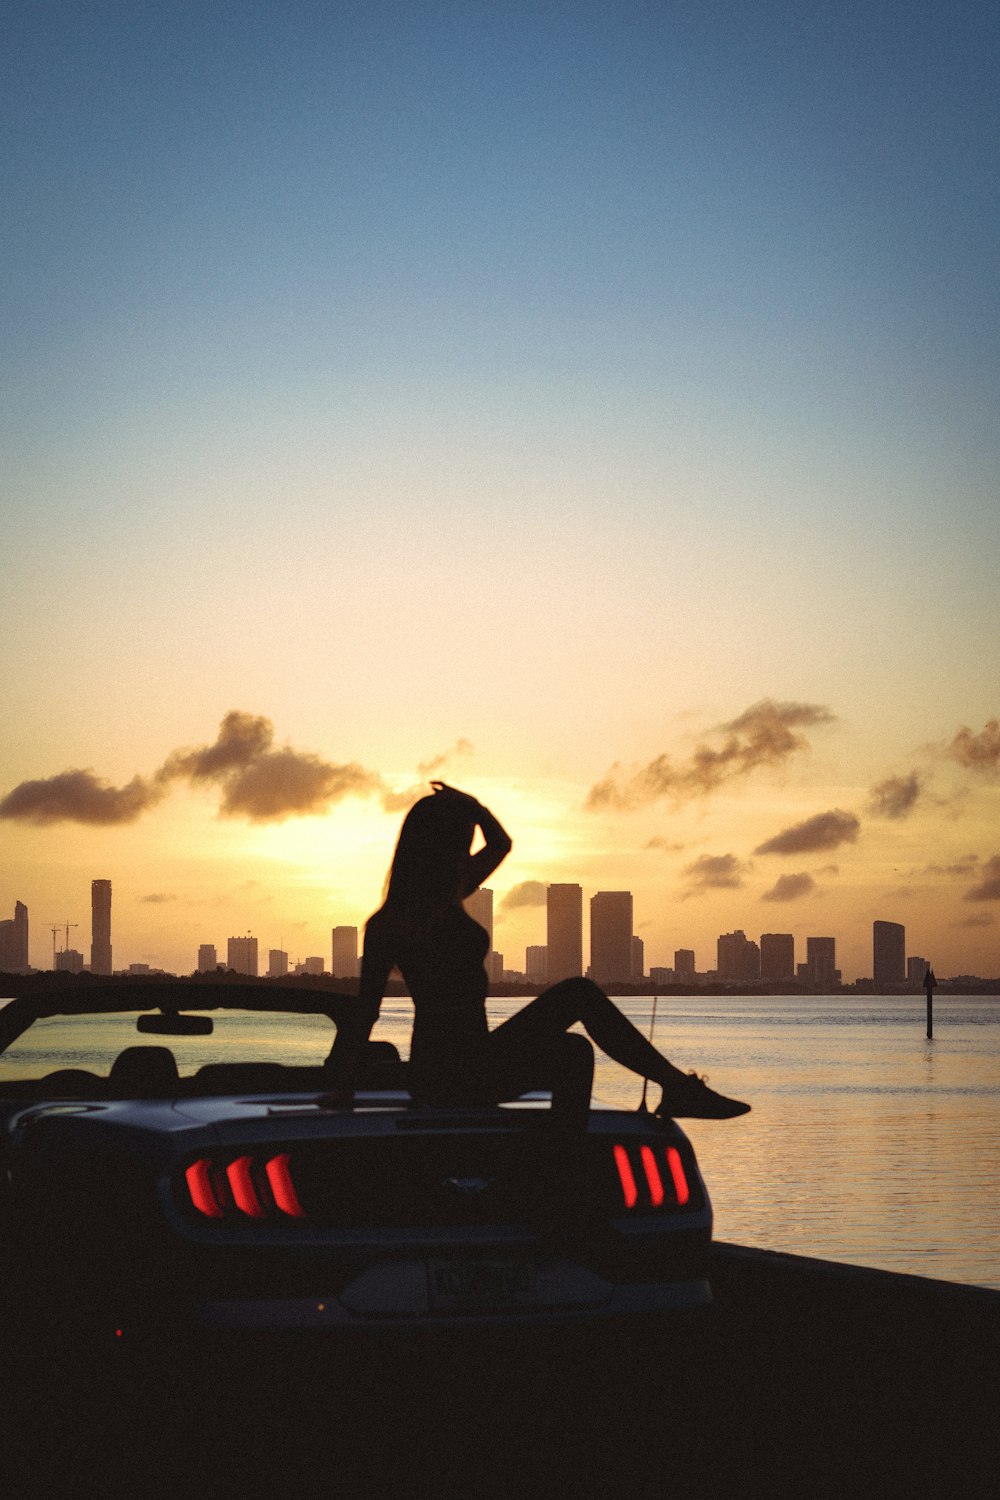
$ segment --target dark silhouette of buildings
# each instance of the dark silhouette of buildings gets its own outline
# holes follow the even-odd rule
[[[112,885],[109,879],[93,879],[91,888],[92,902],[92,935],[90,968],[93,975],[109,976],[113,973],[112,962],[111,925]]]
[[[905,949],[905,928],[903,924],[876,920],[873,924],[873,976],[876,986],[904,981],[906,976]]]
[[[836,942],[834,937],[813,936],[807,938],[807,953],[805,977],[810,984],[821,987],[838,983],[840,976],[836,968]]]
[[[29,945],[28,908],[22,901],[15,901],[14,918],[0,921],[0,972],[9,973],[27,973],[29,969]]]
[[[627,981],[633,977],[633,899],[631,891],[603,891],[595,894],[590,901],[590,946],[591,952],[590,977],[599,983],[611,981]]]
[[[548,971],[547,960],[547,948],[543,945],[530,945],[526,947],[525,962],[525,975],[528,980],[541,983],[546,983]]]
[[[747,938],[742,929],[720,935],[717,941],[717,973],[719,979],[725,981],[752,982],[759,981],[761,976],[761,955],[759,945]]]
[[[581,975],[583,971],[582,910],[583,893],[580,884],[550,884],[547,889],[547,977],[550,985],[562,979]]]
[[[760,978],[767,980],[779,980],[795,978],[794,942],[794,934],[777,934],[767,933],[760,937]]]
[[[683,949],[674,951],[674,970],[678,980],[693,980],[696,974],[696,960],[695,951]]]
[[[243,937],[229,937],[227,948],[227,965],[231,970],[254,977],[258,977],[258,940],[250,935]]]
[[[333,927],[331,934],[331,975],[340,978],[356,978],[359,973],[358,946],[358,927],[345,925]],[[492,892],[490,892],[490,901],[492,907]]]

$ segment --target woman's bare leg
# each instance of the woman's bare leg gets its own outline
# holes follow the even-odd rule
[[[548,988],[492,1033],[493,1047],[505,1054],[528,1056],[546,1046],[550,1038],[567,1031],[576,1023],[582,1024],[589,1037],[608,1057],[641,1076],[662,1084],[687,1077],[653,1046],[603,991],[591,980],[580,977],[566,979]]]
[[[661,1085],[664,1094],[655,1113],[668,1116],[679,1115],[706,1118],[728,1118],[747,1112],[750,1106],[714,1092],[693,1074],[684,1073],[665,1058],[593,981],[580,977],[555,983],[490,1034],[490,1046],[494,1062],[502,1074],[513,1073],[533,1057],[544,1055],[558,1035],[564,1035],[574,1024],[581,1023],[590,1038],[613,1061]]]

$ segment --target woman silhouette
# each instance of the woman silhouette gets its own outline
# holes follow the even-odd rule
[[[493,872],[511,849],[511,840],[491,812],[469,795],[435,780],[432,793],[411,807],[400,830],[383,905],[366,923],[357,1024],[341,1026],[329,1063],[334,1088],[350,1089],[357,1057],[375,1022],[391,969],[400,968],[415,1006],[409,1072],[410,1094],[419,1102],[448,1106],[494,1103],[534,1088],[552,1088],[554,1112],[585,1116],[589,1104],[594,1054],[585,1039],[569,1030],[577,1022],[611,1059],[663,1087],[656,1115],[725,1119],[748,1112],[750,1106],[712,1091],[699,1077],[679,1071],[642,1035],[594,982],[582,977],[566,979],[552,986],[491,1032],[486,1017],[488,934],[461,905]],[[485,843],[473,854],[470,848],[478,826]]]

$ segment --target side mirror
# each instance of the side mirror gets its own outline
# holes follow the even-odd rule
[[[177,1012],[145,1013],[138,1017],[136,1025],[139,1032],[150,1034],[173,1036],[200,1036],[212,1034],[214,1024],[211,1017]]]

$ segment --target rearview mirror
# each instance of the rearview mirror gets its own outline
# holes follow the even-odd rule
[[[212,1017],[174,1012],[141,1014],[137,1020],[137,1030],[143,1033],[174,1036],[198,1036],[211,1034],[213,1030],[213,1022]]]

